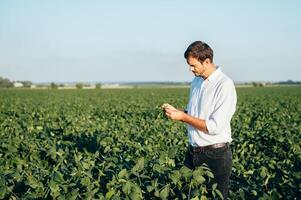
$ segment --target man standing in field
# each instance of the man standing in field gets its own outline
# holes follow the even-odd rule
[[[232,140],[230,122],[236,108],[237,97],[235,87],[233,81],[226,75],[222,71],[222,70],[213,63],[213,50],[205,43],[200,41],[196,41],[189,46],[185,52],[184,56],[191,70],[195,76],[191,84],[190,95],[189,101],[186,112],[179,110],[168,104],[163,104],[166,114],[170,119],[182,121],[187,123],[187,131],[189,139],[189,145],[185,159],[184,164],[191,169],[206,163],[213,172],[214,176],[214,180],[218,185],[217,187],[221,192],[225,200],[228,195],[229,180],[232,166],[232,153],[229,144]]]

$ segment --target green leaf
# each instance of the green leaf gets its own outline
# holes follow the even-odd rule
[[[81,183],[83,186],[87,186],[90,185],[91,181],[90,183],[90,178],[86,176],[87,177],[85,177],[81,179]]]
[[[169,195],[170,186],[168,185],[166,185],[162,191],[161,189],[160,196],[159,194],[160,198],[164,199],[168,199],[167,198]]]
[[[260,176],[263,178],[265,178],[267,175],[265,166],[264,168],[263,166],[260,170]]]
[[[204,172],[201,168],[197,168],[199,169],[194,170],[192,174],[193,175],[193,179],[196,183],[201,184],[205,182],[205,178],[203,176]]]
[[[202,195],[200,200],[207,200],[207,197],[204,195]]]
[[[215,192],[219,197],[219,198],[223,200],[224,199],[222,193],[217,189],[216,188]]]
[[[4,177],[0,177],[0,186],[6,186],[6,183]]]
[[[6,194],[6,190],[7,192],[6,186],[0,186],[0,199],[4,199],[4,198]]]
[[[82,164],[83,168],[87,170],[90,168],[90,163],[86,161],[85,160]]]
[[[146,188],[149,193],[155,189],[153,186],[148,185]]]
[[[74,189],[71,191],[72,192],[68,194],[66,198],[68,200],[76,200],[79,194],[78,191],[80,189]]]
[[[13,175],[15,181],[16,180],[18,183],[20,181],[22,177],[19,172],[15,172]]]
[[[36,178],[32,176],[28,176],[27,179],[29,187],[30,186],[35,189],[35,188],[42,187],[42,185]]]
[[[181,176],[180,172],[177,170],[178,171],[174,171],[170,174],[170,178],[175,185],[179,180]]]
[[[160,195],[160,193],[158,189],[155,189],[155,191],[154,195],[157,197],[161,196]]]
[[[257,196],[257,191],[255,190],[251,190],[251,193],[255,196]]]
[[[122,187],[123,194],[124,192],[127,196],[128,195],[131,193],[131,184],[128,180]]]
[[[183,166],[180,170],[180,171],[183,177],[184,176],[186,178],[190,178],[192,174],[192,170],[191,170],[185,166]]]
[[[48,185],[51,191],[51,196],[55,198],[60,194],[60,192],[59,194],[60,189],[58,184],[55,184],[57,183],[51,180]]]
[[[208,177],[213,178],[214,178],[214,175],[211,171],[207,170],[205,172]]]
[[[53,179],[55,182],[60,183],[64,182],[64,179],[62,173],[59,172],[59,171],[55,171],[57,172],[54,172]]]
[[[139,172],[143,170],[144,168],[144,157],[140,158],[136,163],[136,165],[132,168],[132,172]]]
[[[111,188],[110,191],[107,192],[105,196],[106,199],[109,199],[115,194],[115,190]]]
[[[132,188],[131,192],[129,196],[131,199],[136,200],[144,198],[142,196],[142,192],[140,187],[136,185],[133,185]]]
[[[144,174],[140,174],[140,176],[139,174],[140,178],[145,179],[151,179],[151,177]]]
[[[127,178],[128,176],[127,170],[125,169],[121,170],[118,174],[118,178]]]

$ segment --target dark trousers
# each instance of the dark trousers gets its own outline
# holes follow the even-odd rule
[[[184,165],[191,169],[195,169],[195,167],[200,166],[204,163],[208,165],[208,166],[212,171],[214,175],[214,179],[212,180],[208,183],[208,184],[210,188],[213,183],[218,183],[217,187],[221,192],[225,200],[228,196],[229,185],[229,181],[231,173],[232,165],[232,154],[231,149],[228,144],[225,146],[220,148],[207,150],[203,152],[193,152],[193,150],[191,146],[188,147],[185,158],[184,163]]]

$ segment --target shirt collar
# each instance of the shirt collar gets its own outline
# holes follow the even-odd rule
[[[215,78],[218,78],[221,72],[221,71],[220,67],[216,66],[216,70],[206,79],[210,82],[215,82],[213,81],[217,79]]]

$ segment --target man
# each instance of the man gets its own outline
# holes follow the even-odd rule
[[[224,198],[227,199],[228,193],[228,188],[232,165],[232,153],[229,144],[232,140],[230,122],[235,111],[237,99],[235,87],[233,81],[226,75],[222,71],[222,70],[213,63],[213,50],[205,43],[200,41],[196,41],[189,46],[185,52],[184,56],[191,70],[195,76],[191,84],[190,95],[189,101],[186,112],[181,111],[166,103],[161,106],[165,109],[166,114],[170,119],[182,121],[187,123],[187,129],[189,140],[189,145],[185,159],[184,164],[191,169],[206,163],[213,172],[214,176],[214,180],[218,185],[217,187],[221,192]]]

